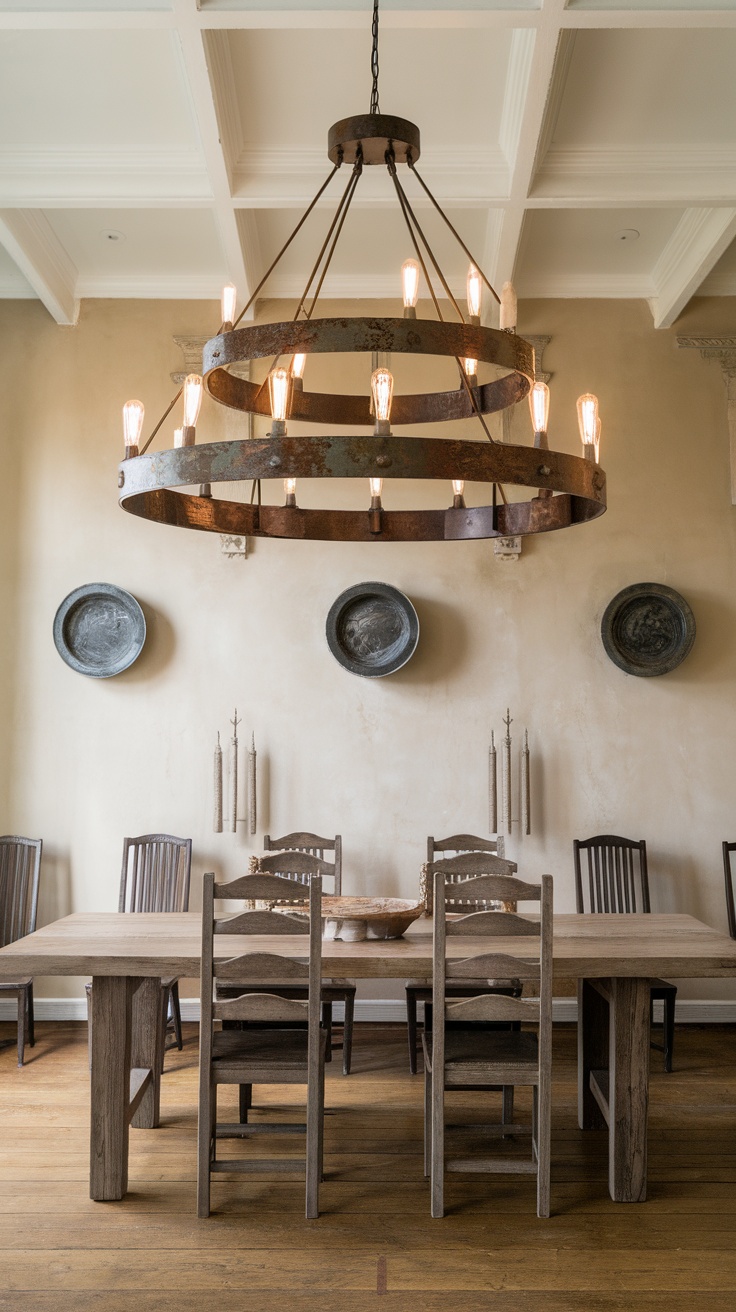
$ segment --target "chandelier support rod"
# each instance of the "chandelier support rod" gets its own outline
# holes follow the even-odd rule
[[[295,322],[303,310],[311,286],[331,238],[333,232],[348,198],[349,192],[351,200],[357,177],[358,177],[363,166],[358,160],[353,168],[349,181],[340,200],[325,238],[314,265],[310,273],[300,300],[293,318]]]
[[[394,185],[401,210],[418,260],[434,303],[439,320],[444,321],[442,312],[421,250],[409,218],[398,180],[395,163],[391,158],[387,157],[387,166]]]
[[[461,322],[465,322],[464,316],[460,307],[445,278],[439,263],[419,222],[400,181],[396,173],[395,178],[395,186],[400,198],[403,202],[410,218],[427,252],[445,292],[452,304]]]
[[[233,325],[234,329],[238,325],[247,311],[254,302],[258,294],[265,284],[273,271],[298,233],[337,171],[341,166],[341,162],[337,162],[317,192],[285,243],[277,255]]]
[[[306,319],[311,319],[326,276],[333,257],[353,198],[362,172],[362,162],[358,161],[354,167],[351,183],[334,236],[332,243],[324,264],[317,284],[309,311],[305,311]]]
[[[482,268],[462,239],[443,209],[419,174],[415,164],[410,155],[406,162],[433,205],[444,221],[465,253],[477,269],[482,279],[494,297],[496,302],[500,304],[500,297],[485,274]]]

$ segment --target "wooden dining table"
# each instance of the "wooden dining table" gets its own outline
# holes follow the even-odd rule
[[[74,913],[0,950],[0,980],[32,975],[92,976],[90,1195],[95,1201],[120,1200],[127,1191],[129,1127],[154,1128],[159,1125],[162,1028],[159,1022],[161,977],[199,977],[201,924],[197,913]],[[554,916],[554,978],[578,981],[578,1121],[582,1129],[609,1128],[609,1191],[615,1201],[640,1202],[646,1198],[650,1007],[650,978],[725,978],[736,976],[736,942],[688,915],[597,915],[559,914]],[[432,979],[432,927],[424,920],[415,923],[404,937],[395,940],[323,941],[323,977]],[[447,943],[448,957],[509,951],[507,938],[452,937]],[[290,936],[250,936],[250,951],[274,951],[296,957],[304,956],[304,941]],[[242,952],[242,940],[223,934],[215,938],[217,957],[226,958]],[[514,938],[514,954],[531,960],[539,956],[539,939]]]

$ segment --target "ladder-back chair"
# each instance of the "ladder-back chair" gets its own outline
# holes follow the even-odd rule
[[[627,839],[616,835],[598,835],[585,840],[573,840],[577,912],[584,913],[646,914],[651,912],[647,862],[646,842]],[[663,1045],[652,1043],[652,1047],[664,1053],[665,1072],[671,1072],[674,1041],[675,1009],[677,986],[660,979],[651,979],[651,1004],[656,1000],[663,1001]]]
[[[35,931],[36,926],[42,847],[42,841],[13,835],[0,836],[0,948],[5,946]],[[22,1068],[26,1041],[32,1048],[35,1044],[32,977],[14,981],[0,981],[0,995],[13,996],[17,999],[17,1038],[18,1066]]]
[[[191,872],[192,840],[179,838],[168,834],[149,834],[136,837],[124,837],[118,911],[127,913],[188,912]],[[170,1008],[172,1019],[176,1046],[180,1051],[183,1047],[178,978],[161,980],[161,1022],[165,1029]],[[91,1041],[91,1012],[89,1005],[92,984],[86,984],[88,1003],[88,1032]]]
[[[427,911],[431,914],[434,872],[441,870],[445,873],[446,893],[446,907],[448,911],[468,910],[467,903],[452,897],[448,885],[482,874],[514,875],[517,869],[516,864],[503,859],[503,838],[486,840],[467,834],[458,834],[439,841],[430,836],[427,841],[428,860],[423,872]],[[425,1025],[428,1020],[432,996],[431,986],[424,980],[409,979],[405,983],[410,1074],[417,1074],[418,1024],[418,1004],[423,1002]],[[475,992],[501,992],[521,996],[521,986],[518,981],[487,981],[475,980]],[[448,851],[455,854],[435,861],[435,854]]]
[[[281,852],[285,853],[296,851],[306,853],[324,862],[326,853],[333,853],[332,863],[326,863],[323,878],[333,879],[331,884],[323,884],[323,895],[331,893],[336,896],[341,896],[342,866],[342,837],[338,834],[332,839],[323,837],[311,832],[297,831],[278,838],[271,838],[269,834],[264,835],[263,846],[265,852]],[[299,878],[298,873],[292,877]]]
[[[218,1159],[217,1144],[220,1139],[242,1139],[263,1133],[280,1134],[306,1131],[306,1217],[318,1217],[323,1150],[325,1032],[320,1025],[321,947],[321,878],[315,875],[306,888],[272,875],[251,874],[220,886],[212,873],[204,875],[201,970],[200,1077],[198,1151],[198,1216],[210,1215],[210,1176],[217,1172],[295,1171],[305,1164],[301,1159],[254,1160],[246,1157]],[[251,1089],[254,1084],[305,1084],[307,1088],[307,1125],[217,1123],[217,1085],[234,1084]],[[269,951],[242,952],[225,960],[214,950],[219,935],[302,936],[305,951],[298,957]],[[242,899],[251,904],[260,900],[308,910],[309,917],[271,910],[248,910],[226,917],[214,918],[214,899]],[[307,989],[306,1001],[281,996],[270,987],[287,979]],[[246,991],[224,999],[219,990],[237,991],[240,980],[263,979],[261,992]],[[245,1028],[214,1030],[215,1022],[245,1022]]]
[[[438,1218],[444,1215],[444,1172],[449,1171],[537,1174],[537,1215],[547,1218],[550,1210],[551,1040],[552,1030],[552,876],[542,876],[541,885],[492,875],[468,880],[463,892],[471,904],[506,899],[510,891],[515,900],[540,902],[540,920],[530,920],[516,912],[474,911],[457,919],[446,918],[444,874],[440,871],[434,876],[433,953],[433,1030],[423,1034],[425,1066],[425,1172],[431,1175],[431,1215]],[[533,1088],[532,1143],[531,1161],[507,1155],[488,1158],[459,1158],[445,1162],[445,1089],[486,1089],[528,1084]],[[539,999],[524,1000],[517,997],[478,995],[451,1002],[447,984],[461,981],[468,986],[477,977],[508,975],[538,984]],[[446,941],[459,937],[472,939],[479,936],[509,940],[520,937],[539,940],[539,955],[530,960],[494,948],[479,955],[459,958]],[[518,1025],[515,1030],[465,1028],[480,1023],[487,1026],[507,1021]],[[505,1124],[491,1127],[504,1137],[522,1132],[523,1127]],[[537,1035],[518,1028],[521,1023],[537,1024]]]
[[[736,874],[732,866],[732,853],[736,851],[736,844],[723,841],[722,846],[726,895],[726,899],[729,933],[732,938],[736,939],[736,902],[734,892],[734,878]]]
[[[323,880],[333,878],[336,888],[340,887],[339,867],[310,851],[295,848],[283,850],[280,846],[278,850],[254,860],[253,867],[257,872],[268,873],[306,885],[316,874]],[[335,1003],[343,1003],[342,1051],[344,1075],[349,1075],[351,1067],[356,983],[350,979],[328,979],[322,983],[322,1023],[327,1032],[328,1040],[326,1061],[332,1061],[333,1007]],[[275,841],[280,845],[288,840],[314,839],[316,843],[327,844],[331,841],[311,834],[297,833]],[[305,999],[307,991],[294,984],[282,996]],[[338,834],[334,841],[337,862],[341,857],[341,840]],[[253,987],[256,992],[261,988],[256,982]],[[266,834],[264,843],[271,841]]]

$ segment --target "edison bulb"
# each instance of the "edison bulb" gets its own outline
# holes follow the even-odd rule
[[[201,408],[203,385],[201,375],[191,374],[186,377],[183,388],[184,428],[194,428]]]
[[[529,392],[529,403],[534,433],[546,433],[548,429],[549,406],[550,400],[549,387],[542,381],[536,381]]]
[[[476,267],[472,263],[469,267],[467,278],[467,299],[468,311],[471,319],[479,319],[481,310],[482,288],[481,277]]]
[[[138,400],[129,400],[123,407],[123,417],[124,441],[126,449],[133,447],[138,447],[143,426],[145,411],[143,403]]]
[[[234,322],[235,316],[237,293],[236,287],[232,284],[227,284],[223,289],[221,297],[221,305],[222,321],[223,327],[227,330],[232,328]]]
[[[371,384],[375,416],[378,423],[388,425],[390,418],[394,381],[391,372],[385,368],[379,368],[372,373]]]
[[[465,481],[461,479],[462,480],[452,480],[452,486],[454,495],[458,496],[462,496],[464,492]]]
[[[596,441],[598,418],[598,398],[592,394],[582,394],[577,401],[577,407],[578,421],[581,440],[584,446],[594,446]]]
[[[373,498],[380,498],[382,493],[383,479],[379,477],[375,478],[371,477],[369,481],[371,496]]]
[[[478,360],[470,358],[464,358],[463,365],[465,373],[468,377],[474,377],[477,373]]]
[[[402,289],[404,309],[415,309],[418,299],[420,272],[420,267],[417,261],[413,259],[408,259],[401,265]]]
[[[184,430],[182,426],[174,430],[174,448],[180,448],[184,446]]]
[[[500,303],[499,319],[500,329],[512,332],[516,327],[517,321],[517,296],[512,282],[508,281],[503,284]]]
[[[286,419],[289,399],[290,384],[289,371],[283,367],[279,367],[270,371],[268,378],[271,412],[273,420],[279,423],[284,423]]]
[[[307,358],[305,353],[298,353],[293,356],[292,365],[292,374],[294,379],[302,380],[304,374],[306,359]]]
[[[601,430],[601,419],[598,417],[596,426],[595,449],[595,462],[599,464]]]

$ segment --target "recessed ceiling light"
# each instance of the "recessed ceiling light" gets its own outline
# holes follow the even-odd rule
[[[618,231],[615,235],[615,240],[623,242],[632,242],[638,239],[641,233],[637,230],[632,228],[627,228]]]
[[[112,243],[125,241],[125,234],[118,230],[103,230],[100,234],[103,240]]]

